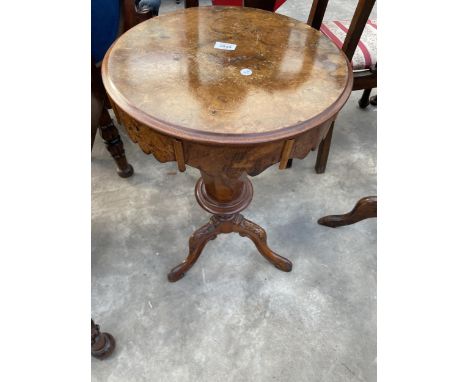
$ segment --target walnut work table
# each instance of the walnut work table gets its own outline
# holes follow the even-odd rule
[[[237,7],[201,7],[181,10],[145,21],[122,35],[107,52],[102,67],[103,81],[118,121],[125,126],[131,139],[147,154],[152,154],[160,162],[176,161],[181,172],[189,165],[200,170],[201,176],[195,187],[195,196],[201,207],[213,215],[208,223],[194,232],[189,241],[189,254],[185,261],[171,270],[167,277],[171,283],[181,279],[197,260],[207,242],[216,238],[218,234],[236,232],[251,239],[261,254],[278,269],[287,272],[292,270],[292,263],[268,248],[265,230],[240,214],[253,199],[253,186],[247,175],[255,176],[277,162],[282,170],[291,158],[303,158],[321,142],[352,90],[352,69],[345,55],[328,39],[310,26],[288,17],[257,9]]]

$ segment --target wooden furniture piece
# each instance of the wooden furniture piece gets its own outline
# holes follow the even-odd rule
[[[185,261],[171,270],[167,278],[172,282],[181,279],[197,260],[208,241],[223,233],[236,232],[252,240],[261,254],[279,270],[290,271],[293,266],[289,260],[276,254],[268,247],[265,230],[240,214],[253,199],[253,186],[247,175],[255,176],[277,162],[282,170],[290,158],[304,158],[324,137],[352,91],[352,68],[345,55],[327,38],[306,24],[282,15],[251,8],[229,7],[197,7],[166,14],[140,24],[119,38],[106,54],[102,68],[103,81],[117,118],[126,128],[130,137],[146,154],[151,154],[160,162],[176,161],[180,171],[184,171],[187,165],[200,169],[201,177],[195,187],[195,196],[201,207],[213,215],[209,223],[196,230],[189,241],[189,254]]]
[[[376,29],[376,24],[368,19],[376,0],[359,0],[353,17],[351,22],[341,21],[337,21],[323,22],[324,15],[328,4],[328,0],[314,0],[312,4],[307,23],[317,30],[319,30],[332,40],[335,44],[341,48],[353,65],[354,75],[353,90],[364,90],[363,94],[359,102],[360,107],[363,108],[369,104],[369,98],[372,88],[377,87],[377,82]],[[333,123],[324,139],[320,144],[318,149],[315,167],[316,173],[324,173],[326,168],[332,137],[334,124]],[[293,161],[289,161],[288,167],[291,167]],[[376,105],[376,97],[372,103]]]
[[[353,210],[348,213],[341,215],[331,215],[323,217],[318,220],[318,224],[334,228],[347,225],[353,224],[357,222],[361,221],[365,219],[377,217],[377,196],[369,196],[363,198],[358,201]]]
[[[351,62],[357,48],[360,43],[361,37],[366,26],[371,12],[376,0],[359,0],[353,17],[341,48]],[[371,63],[370,67],[359,67],[359,70],[354,71],[353,91],[365,89],[359,103],[360,107],[364,107],[368,106],[370,93],[373,88],[377,87],[377,66]],[[315,169],[317,173],[323,173],[326,169],[333,131],[334,125],[333,123],[327,135],[320,145],[317,154]],[[321,29],[326,8],[328,4],[328,0],[314,0],[311,9],[307,23],[316,29]]]
[[[110,107],[102,82],[100,71],[92,60],[91,65],[91,149],[93,148],[95,137],[98,129],[107,149],[113,158],[117,166],[117,172],[119,176],[125,178],[131,176],[134,172],[133,168],[128,162],[125,153],[124,147],[118,131],[111,118],[108,110]],[[157,15],[159,7],[160,0],[121,0],[121,15],[119,35],[139,23]]]
[[[91,318],[91,353],[93,357],[100,359],[104,359],[111,355],[115,348],[115,341],[114,337],[110,334],[105,332],[101,332],[98,324],[97,326]]]
[[[106,106],[106,96],[99,71],[96,67],[94,63],[91,63],[91,71],[92,75],[91,86],[92,95],[91,132],[91,148],[92,150],[97,130],[99,129],[100,134],[105,143],[107,149],[113,158],[117,166],[117,172],[120,177],[127,178],[133,174],[133,168],[128,162],[125,153],[124,146],[117,129],[112,120]]]
[[[329,0],[314,0],[312,4],[307,23],[316,29],[320,30],[340,47],[352,63],[354,72],[354,76],[353,91],[365,89],[359,102],[361,107],[366,107],[369,103],[369,98],[371,90],[377,86],[377,71],[376,64],[377,60],[375,31],[377,27],[375,22],[368,19],[375,4],[376,0],[359,0],[351,22],[343,21],[323,21],[325,13]]]

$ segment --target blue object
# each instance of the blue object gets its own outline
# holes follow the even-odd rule
[[[120,13],[120,0],[91,0],[91,52],[93,61],[97,63],[101,61],[109,47],[110,47],[117,37],[119,25]]]
[[[91,52],[93,61],[96,63],[100,62],[109,48],[118,36],[120,16],[120,0],[91,0]],[[150,12],[152,16],[157,16],[159,11],[161,0],[134,0],[135,7],[138,11],[143,13]]]

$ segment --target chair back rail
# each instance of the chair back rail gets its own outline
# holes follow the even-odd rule
[[[343,43],[342,49],[350,61],[351,61],[359,42],[376,0],[359,0],[347,34],[344,42]],[[307,23],[315,29],[319,30],[322,23],[329,0],[314,0],[312,4]]]

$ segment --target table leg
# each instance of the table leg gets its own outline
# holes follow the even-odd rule
[[[168,280],[171,282],[175,282],[184,277],[186,272],[193,266],[198,259],[201,253],[208,241],[215,239],[218,234],[218,222],[211,218],[211,221],[200,228],[193,233],[189,240],[189,254],[187,258],[180,264],[172,269],[168,275]]]
[[[292,263],[287,259],[277,254],[270,249],[267,243],[267,237],[266,232],[263,228],[239,214],[240,222],[233,226],[233,231],[238,232],[240,236],[247,237],[251,239],[262,256],[277,268],[283,271],[288,272],[292,270]]]
[[[194,232],[189,241],[189,255],[183,262],[171,270],[168,275],[168,281],[173,282],[180,280],[191,267],[195,264],[207,242],[214,239],[220,234],[226,234],[234,232],[239,233],[240,236],[247,237],[253,241],[260,254],[277,268],[288,273],[292,268],[292,263],[287,259],[277,254],[268,247],[265,229],[245,218],[239,213],[249,205],[253,195],[252,184],[245,174],[237,178],[230,178],[224,175],[212,176],[202,172],[202,177],[197,183],[195,191],[197,200],[204,209],[213,214],[209,223],[203,226]]]

